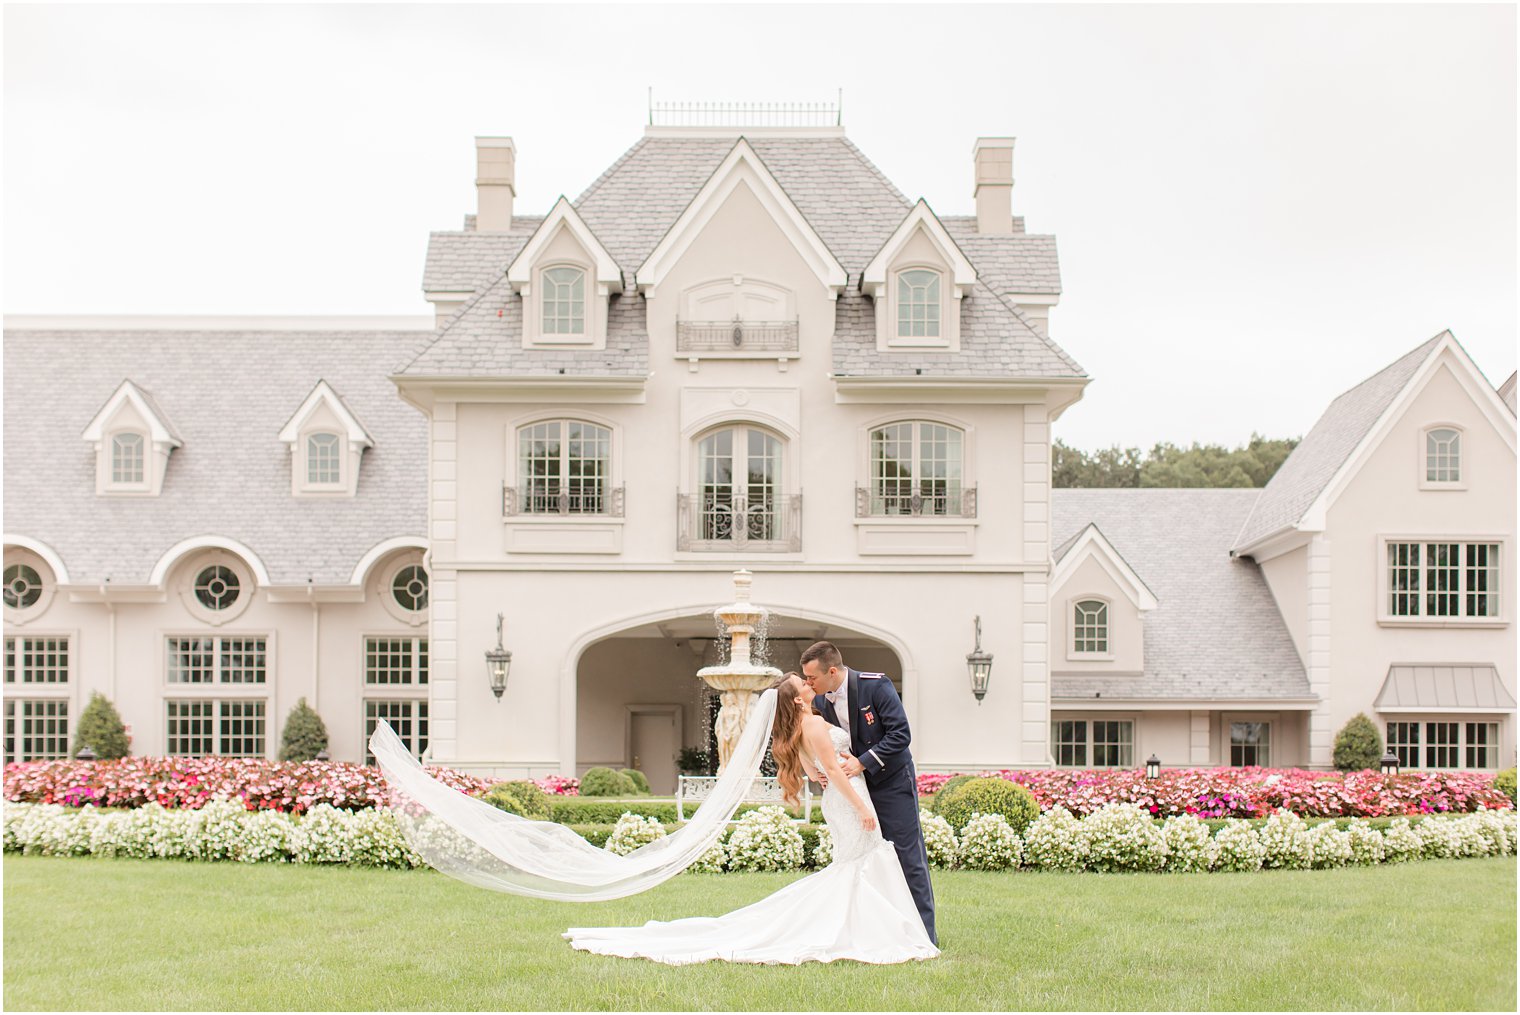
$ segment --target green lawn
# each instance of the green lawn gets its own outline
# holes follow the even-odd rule
[[[937,872],[934,877],[944,955],[937,961],[900,966],[760,967],[717,964],[680,968],[576,953],[558,936],[569,925],[618,925],[723,912],[758,899],[801,874],[684,875],[642,896],[600,904],[557,904],[494,894],[424,871],[6,856],[4,860],[4,1004],[7,1009],[495,1009],[1147,1009],[1514,1010],[1516,998],[1516,862],[1512,856],[1325,871],[1176,875]]]

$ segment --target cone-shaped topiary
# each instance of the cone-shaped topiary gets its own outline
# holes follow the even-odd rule
[[[279,761],[306,761],[315,759],[318,753],[326,749],[328,742],[328,734],[325,725],[317,712],[310,707],[302,696],[288,714],[283,732]]]
[[[1345,724],[1336,736],[1333,755],[1334,768],[1344,771],[1378,768],[1383,752],[1383,744],[1375,724],[1363,713],[1358,713]]]
[[[94,692],[81,715],[75,731],[75,736],[71,756],[76,756],[83,747],[88,746],[100,761],[126,757],[130,752],[130,746],[122,719],[114,705],[100,693]]]

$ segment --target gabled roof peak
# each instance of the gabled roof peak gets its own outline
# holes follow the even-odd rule
[[[808,264],[821,283],[837,296],[848,282],[846,270],[745,137],[740,135],[727,155],[709,177],[638,269],[637,281],[641,291],[655,286],[681,257],[689,245],[748,174],[757,186],[751,188],[758,200]]]
[[[125,402],[131,404],[148,424],[151,438],[155,445],[166,445],[173,448],[182,447],[182,441],[150,394],[129,380],[123,380],[118,387],[84,429],[80,439],[98,443],[103,439],[104,433]]]
[[[879,289],[885,285],[888,268],[906,243],[920,230],[929,237],[951,268],[953,283],[964,295],[977,280],[976,269],[952,237],[925,199],[920,198],[866,267],[862,276],[862,287]]]
[[[288,444],[294,444],[300,440],[300,434],[306,423],[319,407],[325,405],[337,416],[350,443],[370,448],[375,443],[367,431],[335,390],[324,380],[319,380],[310,393],[280,431],[279,440]]]
[[[595,276],[598,284],[616,292],[622,292],[622,271],[615,260],[585,222],[567,197],[561,194],[553,207],[507,268],[506,275],[514,290],[518,290],[530,280],[533,267],[542,251],[562,229],[569,230],[578,242],[590,255],[595,263]]]

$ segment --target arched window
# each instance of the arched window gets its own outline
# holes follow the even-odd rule
[[[128,432],[115,435],[112,439],[111,473],[113,484],[140,484],[144,482],[144,436],[139,433]]]
[[[542,274],[542,334],[582,335],[585,331],[584,316],[584,302],[585,272],[577,268],[563,266],[546,269]]]
[[[605,427],[577,420],[551,420],[528,425],[518,430],[518,485],[514,513],[605,514],[611,509],[610,472],[611,431]]]
[[[1425,432],[1425,478],[1427,483],[1461,483],[1461,432],[1451,427],[1436,427]]]
[[[926,269],[913,269],[899,273],[897,308],[898,327],[897,331],[898,337],[940,337],[940,274]]]
[[[337,484],[341,481],[340,440],[336,433],[326,432],[319,432],[308,435],[306,444],[307,454],[307,480],[309,484]]]
[[[701,541],[743,544],[750,541],[773,542],[783,539],[783,445],[780,438],[756,426],[740,425],[711,432],[697,443],[697,484],[696,538]]]
[[[922,421],[902,421],[875,428],[869,434],[871,482],[869,515],[939,515],[960,516],[968,513],[963,494],[963,431],[945,424]]]
[[[1075,603],[1073,615],[1073,653],[1105,654],[1109,652],[1108,620],[1108,604],[1100,600],[1085,600]]]

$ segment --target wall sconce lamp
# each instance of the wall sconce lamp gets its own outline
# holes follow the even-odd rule
[[[975,646],[973,652],[967,654],[967,662],[972,692],[979,705],[987,693],[993,656],[983,650],[980,643],[981,633],[980,615],[974,617],[975,635]]]
[[[491,688],[498,702],[504,693],[511,664],[512,653],[504,649],[502,644],[503,614],[498,612],[497,623],[497,642],[494,648],[486,650],[485,656]]]

